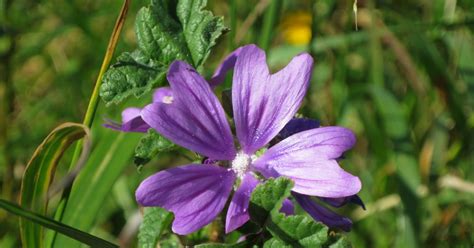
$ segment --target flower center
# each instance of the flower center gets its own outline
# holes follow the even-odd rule
[[[173,103],[174,98],[172,97],[174,96],[164,96],[162,100],[162,102],[166,104],[170,104]]]
[[[236,156],[232,162],[232,170],[236,173],[239,178],[242,178],[245,173],[248,169],[252,161],[252,157],[244,153],[240,152],[236,154]]]

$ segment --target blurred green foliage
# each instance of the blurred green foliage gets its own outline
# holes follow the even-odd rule
[[[291,57],[302,51],[310,51],[316,60],[311,87],[301,110],[302,115],[320,120],[323,125],[340,125],[354,129],[358,138],[357,145],[342,163],[343,168],[361,177],[363,188],[360,194],[368,210],[350,209],[344,211],[355,223],[348,239],[357,247],[468,247],[474,244],[474,113],[474,2],[469,0],[424,0],[420,1],[358,0],[357,14],[353,13],[353,1],[318,0],[282,1],[209,1],[210,9],[217,15],[224,15],[226,25],[232,29],[218,42],[203,70],[207,77],[225,55],[242,44],[256,43],[266,48],[273,72],[285,65]],[[3,199],[18,200],[20,181],[26,164],[34,150],[54,127],[67,121],[81,122],[121,3],[109,0],[92,1],[88,0],[60,1],[0,0],[0,180]],[[142,106],[150,97],[106,108],[101,102],[92,131],[93,148],[90,160],[82,173],[103,176],[101,191],[76,187],[79,192],[73,201],[82,207],[65,214],[66,224],[77,223],[76,227],[125,246],[135,246],[140,215],[134,196],[134,190],[142,179],[161,168],[183,163],[191,154],[182,155],[182,151],[165,154],[147,164],[139,174],[133,164],[133,148],[141,136],[133,134],[129,139],[101,126],[103,118],[119,119],[120,110],[125,106]],[[149,1],[133,1],[116,54],[135,49],[134,20],[139,8]],[[0,212],[0,247],[19,247],[18,220]],[[50,216],[58,205],[53,198],[50,205]],[[85,184],[94,182],[83,176],[76,181]],[[81,202],[82,196],[95,203],[88,207],[88,202]],[[94,201],[94,193],[108,196]]]

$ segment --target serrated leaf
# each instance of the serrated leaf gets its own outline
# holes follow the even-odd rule
[[[283,200],[289,197],[293,184],[291,180],[284,178],[278,178],[276,179],[268,179],[266,183],[258,185],[253,192],[251,198],[249,206],[249,211],[251,220],[264,227],[274,237],[263,244],[266,247],[327,247],[340,240],[328,239],[328,227],[321,223],[315,221],[310,217],[302,215],[295,215],[287,216],[279,211],[281,208]]]
[[[147,135],[143,136],[140,140],[138,144],[135,149],[135,157],[134,161],[137,166],[142,165],[148,162],[159,153],[169,151],[176,147],[173,143],[165,138],[159,134],[153,129],[149,129]]]
[[[160,240],[159,244],[160,245],[156,247],[165,248],[179,248],[183,247],[180,242],[179,238],[175,235],[170,235],[164,239]]]
[[[162,84],[165,78],[166,72],[166,67],[158,62],[145,56],[139,49],[131,53],[125,52],[117,58],[117,62],[110,67],[103,77],[103,83],[100,89],[100,95],[103,100],[108,103],[119,103],[129,96],[134,95],[138,97],[152,90],[156,86]]]
[[[352,246],[345,236],[339,235],[333,235],[335,236],[331,236],[324,246],[324,247],[335,248],[348,248],[352,247]]]
[[[157,207],[148,207],[144,209],[143,223],[140,226],[138,237],[138,241],[139,247],[146,248],[152,248],[156,247],[161,235],[166,228],[170,225],[173,218],[172,214],[164,209]]]
[[[269,232],[275,237],[286,244],[295,247],[321,247],[327,240],[328,232],[328,228],[321,223],[315,221],[307,216],[299,215],[286,216],[278,211],[272,211],[271,216],[271,220],[266,227]]]
[[[259,244],[261,238],[259,234],[249,234],[245,236],[245,240],[244,240],[240,242],[231,244],[223,243],[207,243],[194,246],[197,248],[221,248],[219,247],[226,248],[244,248],[253,247],[258,248],[256,247],[261,247],[260,242]]]
[[[282,177],[275,179],[269,179],[266,183],[258,185],[254,190],[251,196],[249,207],[249,211],[251,220],[257,224],[264,225],[270,216],[270,212],[276,207],[281,206],[276,210],[280,210],[283,200],[287,198],[290,194],[293,184],[291,180]]]
[[[177,13],[179,19],[182,24],[184,36],[195,66],[197,67],[203,63],[210,53],[211,47],[215,45],[217,39],[226,29],[223,23],[223,17],[214,17],[211,11],[203,10],[207,3],[207,0],[181,0],[178,2]]]
[[[194,246],[196,248],[239,248],[252,247],[250,243],[245,241],[234,244],[216,243],[210,243],[202,244]]]
[[[165,83],[165,75],[169,64],[175,60],[185,60],[196,68],[204,63],[217,39],[226,29],[223,23],[223,18],[213,16],[211,12],[202,9],[206,6],[207,0],[181,0],[177,2],[170,0],[152,0],[150,5],[141,9],[137,15],[135,24],[138,47],[133,53],[125,53],[118,57],[116,63],[111,66],[104,76],[100,91],[100,95],[107,104],[120,102],[131,95],[138,97]]]
[[[288,245],[281,241],[275,238],[272,238],[265,242],[263,247],[266,248],[292,248],[292,246],[290,245]]]

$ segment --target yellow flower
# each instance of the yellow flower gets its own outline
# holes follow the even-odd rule
[[[311,20],[312,16],[311,16],[310,12],[299,11],[295,12],[289,14],[285,16],[281,24],[280,28],[282,31],[283,36],[286,42],[293,45],[305,45],[309,43],[311,38]]]

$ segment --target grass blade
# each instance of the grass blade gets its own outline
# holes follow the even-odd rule
[[[64,223],[86,231],[91,229],[95,223],[107,196],[109,196],[113,186],[122,173],[124,169],[132,164],[132,156],[136,145],[140,137],[140,134],[122,133],[118,133],[104,128],[100,126],[93,127],[93,130],[98,141],[87,162],[74,182],[68,202],[61,220]],[[54,241],[54,247],[78,247],[78,243],[58,235]],[[94,129],[97,127],[103,130]]]
[[[26,168],[22,179],[20,201],[21,206],[42,214],[46,214],[47,207],[48,203],[47,194],[54,176],[58,164],[62,156],[71,144],[85,136],[89,137],[89,129],[82,124],[70,123],[64,123],[52,131],[38,147],[34,153]],[[20,227],[22,242],[24,247],[42,247],[43,243],[43,228],[33,223],[20,218]],[[84,144],[88,145],[88,138]]]
[[[92,247],[114,248],[118,246],[105,240],[81,231],[66,225],[54,220],[35,213],[24,209],[17,205],[4,200],[0,198],[0,208],[18,216],[22,217],[22,219],[31,221],[36,223],[40,225],[58,232]]]

